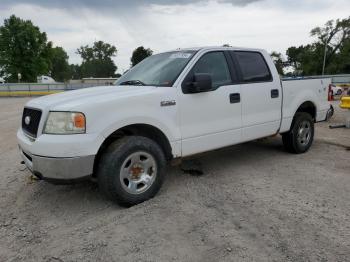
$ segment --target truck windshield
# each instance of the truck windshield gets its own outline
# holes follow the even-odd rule
[[[192,50],[187,50],[183,51],[168,52],[154,55],[147,58],[132,68],[115,82],[115,85],[134,85],[157,86],[162,86],[167,87],[172,86],[181,72],[196,52]]]

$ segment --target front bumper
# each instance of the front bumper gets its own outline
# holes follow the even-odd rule
[[[61,180],[66,182],[83,178],[92,175],[95,156],[102,140],[101,136],[94,134],[68,135],[40,135],[37,139],[32,139],[25,134],[20,127],[17,133],[17,137],[21,156],[24,162],[30,171],[38,177],[47,180]]]
[[[45,180],[52,181],[66,180],[67,181],[76,180],[91,176],[93,173],[93,168],[95,156],[94,155],[78,157],[59,158],[51,157],[38,156],[24,151],[20,146],[20,153],[23,160],[25,164],[32,173],[38,177]]]

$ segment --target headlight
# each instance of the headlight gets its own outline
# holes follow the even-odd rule
[[[86,129],[86,125],[85,116],[83,113],[75,112],[50,112],[44,128],[44,133],[49,134],[78,134],[85,133]]]

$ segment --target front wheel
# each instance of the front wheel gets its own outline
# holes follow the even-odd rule
[[[314,122],[310,114],[302,112],[296,114],[293,120],[291,129],[289,132],[282,134],[282,138],[284,146],[286,150],[292,153],[299,154],[307,152],[311,146],[313,142],[314,134]]]
[[[163,181],[164,173],[166,162],[163,152],[159,145],[149,138],[137,136],[129,136],[116,141],[110,145],[101,157],[97,174],[99,186],[103,193],[112,200],[124,206],[131,206],[147,200],[153,197],[159,190]]]

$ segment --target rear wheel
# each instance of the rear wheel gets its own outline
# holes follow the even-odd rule
[[[97,174],[99,186],[102,192],[112,200],[117,202],[122,205],[127,206],[135,205],[151,198],[158,192],[163,181],[164,173],[163,175],[166,162],[163,152],[159,145],[149,138],[137,136],[131,136],[122,138],[111,144],[101,157]]]
[[[310,114],[302,112],[297,112],[293,120],[292,126],[290,131],[282,135],[283,143],[287,151],[298,154],[307,152],[311,146],[313,142],[314,134],[314,122]]]

